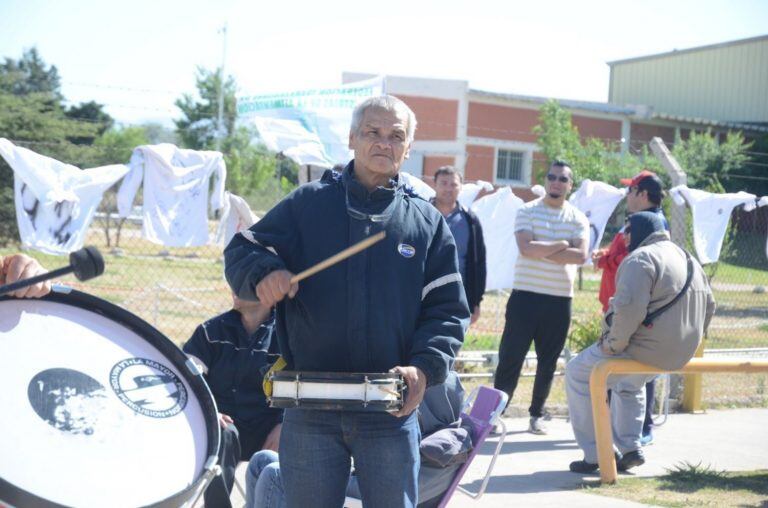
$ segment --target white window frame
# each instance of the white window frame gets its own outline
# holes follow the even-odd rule
[[[494,152],[494,163],[493,168],[494,182],[501,185],[527,185],[525,179],[527,174],[529,153],[528,151],[515,148],[501,147],[497,147]],[[521,165],[520,167],[521,179],[498,178],[498,167],[500,156],[500,151],[513,152],[521,154]]]

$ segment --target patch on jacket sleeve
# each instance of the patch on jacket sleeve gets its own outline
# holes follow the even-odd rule
[[[416,251],[414,247],[408,244],[400,243],[397,247],[398,252],[405,258],[411,258],[415,255]]]

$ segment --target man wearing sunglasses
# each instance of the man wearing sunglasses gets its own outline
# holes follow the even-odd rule
[[[516,262],[513,290],[506,307],[506,320],[499,351],[499,362],[495,376],[495,387],[508,393],[510,402],[516,388],[525,358],[533,341],[537,357],[537,367],[530,409],[529,433],[545,434],[546,430],[542,423],[544,404],[549,394],[558,359],[564,346],[571,318],[571,304],[576,267],[586,261],[589,235],[589,222],[585,215],[565,200],[573,187],[573,171],[566,162],[557,160],[551,164],[546,176],[544,196],[524,205],[518,212],[515,224],[515,234],[520,254]]]
[[[411,192],[400,179],[399,170],[409,152],[416,126],[415,116],[405,103],[392,96],[373,97],[358,105],[353,114],[348,144],[355,156],[341,174],[329,170],[319,181],[301,186],[275,206],[253,227],[235,236],[225,251],[226,276],[235,293],[242,299],[259,299],[265,306],[277,305],[277,339],[288,369],[309,372],[399,372],[408,388],[404,406],[399,413],[286,409],[280,439],[280,465],[288,507],[334,507],[342,506],[353,457],[364,506],[408,507],[417,505],[419,423],[415,411],[427,387],[442,383],[461,344],[470,316],[458,266],[456,248],[450,229],[437,209]],[[386,238],[367,249],[296,284],[290,284],[291,276],[380,231],[386,231]]]

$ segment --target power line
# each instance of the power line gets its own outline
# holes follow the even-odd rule
[[[181,95],[188,92],[165,90],[157,89],[139,88],[111,85],[105,85],[90,83],[82,83],[76,82],[64,81],[61,83],[71,86],[91,88],[102,89],[116,90],[143,93],[150,93],[174,95]]]
[[[156,108],[144,106],[129,105],[121,104],[109,103],[105,103],[101,105],[105,107],[110,107],[128,109],[144,110],[149,111],[155,111],[169,113],[175,113],[178,112],[172,109],[162,108]],[[65,99],[63,102],[72,105],[78,105],[81,103],[74,101]]]

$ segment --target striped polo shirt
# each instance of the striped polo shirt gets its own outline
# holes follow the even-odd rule
[[[533,232],[533,241],[548,241],[567,240],[573,245],[573,240],[589,241],[589,222],[585,215],[566,200],[560,208],[554,208],[546,205],[542,197],[522,206],[518,211],[515,224],[515,232],[528,231]],[[513,289],[515,289],[556,296],[573,297],[573,284],[576,272],[576,265],[566,265],[558,264],[543,258],[531,258],[520,254],[516,260]]]

